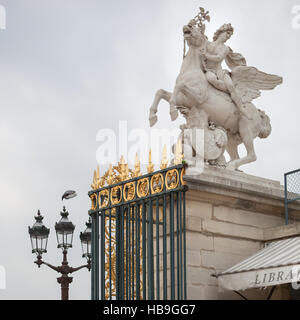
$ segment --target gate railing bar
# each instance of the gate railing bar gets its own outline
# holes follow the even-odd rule
[[[154,300],[154,267],[153,262],[154,258],[153,249],[153,218],[152,203],[152,199],[149,200],[148,209],[148,218],[150,221],[148,225],[148,253],[148,299],[150,300]]]
[[[182,230],[182,192],[179,192],[179,203],[180,210],[179,215],[179,233],[178,238],[180,239],[179,248],[179,260],[178,269],[180,269],[180,294],[178,298],[180,300],[184,299],[183,298],[183,266],[182,251],[183,247],[182,244],[183,240],[182,235],[183,235]],[[178,194],[177,192],[177,196],[178,197]]]
[[[125,265],[124,260],[122,256],[120,256],[121,264],[121,294],[120,299],[124,297],[125,293]],[[125,224],[124,217],[125,211],[123,207],[121,207],[121,252],[124,253],[125,247],[124,249],[125,234],[125,230],[124,226]]]
[[[142,201],[142,245],[143,251],[142,258],[143,280],[143,300],[146,300],[146,280],[147,282],[146,274],[147,270],[146,265],[147,252],[146,245],[146,206],[145,201]]]
[[[102,300],[104,298],[105,300],[105,268],[103,268],[103,265],[105,265],[105,215],[103,210],[100,214],[101,216],[101,235],[103,235],[99,238],[101,238],[100,245],[100,251],[102,267],[100,268],[101,286],[101,296]]]
[[[129,265],[128,270],[128,299],[131,300],[132,286],[131,270],[132,262],[131,242],[131,209],[130,205],[127,205],[128,215],[128,267]]]
[[[177,232],[177,255],[176,253],[177,259],[177,298],[179,301],[180,297],[180,271],[179,267],[180,263],[180,253],[179,249],[180,245],[179,244],[180,240],[179,233],[179,205],[178,196],[179,192],[177,192],[176,195],[176,210]]]
[[[159,199],[157,196],[156,203],[156,216],[155,214],[156,222],[155,220],[156,226],[156,300],[160,300],[160,266],[159,262],[160,258],[159,239],[160,241],[159,232],[159,225],[160,227],[159,220]]]
[[[135,213],[136,225],[136,244],[137,242],[136,251],[136,300],[140,300],[140,220],[140,205],[136,203],[135,207],[136,207]]]
[[[116,298],[118,301],[121,297],[120,293],[122,289],[121,290],[122,284],[122,280],[121,269],[122,271],[121,262],[121,255],[120,253],[122,244],[121,237],[121,229],[120,208],[118,208],[116,212],[116,263]],[[111,285],[112,287],[111,263],[110,266],[110,301],[112,298],[112,290]],[[111,240],[111,236],[110,234],[110,238]]]
[[[109,209],[109,293],[110,301],[112,298],[112,266],[111,257],[112,259],[111,251],[112,247],[111,244],[112,236],[111,219],[112,218],[111,213],[111,209]]]
[[[126,212],[126,248],[126,300],[128,300],[129,296],[129,276],[129,245],[128,247],[129,239],[129,212],[128,207],[127,205]]]
[[[187,266],[186,259],[186,203],[185,192],[183,192],[183,204],[182,202],[183,210],[183,261],[184,259],[183,266],[183,271],[184,283],[183,281],[184,294],[183,299],[186,300],[187,298],[187,279],[186,264]]]
[[[166,300],[167,300],[168,295],[167,292],[167,243],[166,239],[167,235],[166,213],[166,194],[164,194],[163,197],[163,299]]]
[[[170,212],[169,210],[170,216],[170,263],[171,283],[171,300],[174,300],[175,298],[175,285],[174,287],[175,281],[174,262],[174,193],[171,193],[170,196]]]
[[[98,264],[99,258],[99,217],[97,213],[96,215],[92,215],[92,250],[93,254],[92,265],[91,275],[92,285],[92,300],[99,300],[99,262]]]

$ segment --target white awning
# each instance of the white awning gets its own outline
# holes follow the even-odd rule
[[[234,291],[243,290],[251,288],[259,288],[294,282],[300,281],[300,237],[297,237],[289,239],[273,242],[253,255],[227,270],[215,275],[218,279],[219,287],[226,290],[230,290]]]

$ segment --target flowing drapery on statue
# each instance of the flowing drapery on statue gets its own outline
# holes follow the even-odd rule
[[[158,119],[156,115],[159,103],[162,98],[170,103],[170,114],[173,121],[177,118],[179,110],[187,120],[186,125],[182,127],[182,133],[179,138],[183,140],[185,146],[190,144],[189,139],[183,139],[189,135],[184,133],[185,130],[198,128],[204,130],[205,135],[204,144],[204,149],[209,148],[211,152],[205,152],[201,155],[197,155],[195,148],[191,145],[189,146],[192,151],[184,159],[189,165],[191,175],[199,173],[197,167],[200,160],[213,165],[223,166],[230,170],[236,170],[243,165],[257,160],[253,142],[256,137],[267,138],[271,133],[272,129],[269,117],[262,111],[256,108],[252,101],[261,95],[261,90],[271,90],[282,83],[282,77],[265,73],[254,67],[248,66],[242,54],[235,52],[225,44],[233,34],[234,30],[231,24],[224,24],[216,32],[211,43],[205,34],[205,26],[204,21],[209,21],[210,17],[204,9],[200,7],[200,13],[183,28],[184,40],[190,48],[184,58],[180,72],[173,93],[162,89],[157,92],[151,108],[149,117],[150,125],[154,126]],[[239,144],[244,144],[248,154],[241,159],[238,153]],[[230,161],[226,163],[224,155],[225,150],[229,153]],[[224,60],[231,71],[221,68]],[[227,145],[220,146],[220,140]],[[211,132],[219,129],[218,134]]]

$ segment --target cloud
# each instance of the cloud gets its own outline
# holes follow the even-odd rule
[[[76,236],[74,247],[70,252],[70,264],[75,266],[83,263],[78,236],[84,229],[90,202],[87,196],[96,162],[96,132],[102,128],[116,129],[120,120],[128,120],[129,128],[148,128],[148,111],[155,93],[160,88],[172,91],[181,65],[183,52],[182,27],[197,13],[199,2],[195,0],[185,1],[119,1],[108,2],[92,0],[63,1],[1,0],[7,11],[7,29],[0,32],[0,173],[1,211],[0,237],[1,249],[0,264],[7,269],[7,290],[0,292],[0,299],[59,299],[59,288],[53,271],[42,268],[37,270],[31,255],[27,226],[33,224],[33,217],[40,208],[45,216],[45,222],[51,231],[48,253],[45,257],[49,262],[59,264],[62,258],[57,248],[53,226],[59,219],[59,213],[62,208],[60,197],[65,190],[72,188],[78,192],[78,198],[68,201],[67,205],[72,220],[76,226]],[[270,115],[274,131],[268,140],[255,141],[258,161],[243,168],[248,173],[274,179],[282,179],[283,173],[299,165],[298,139],[299,135],[299,79],[299,31],[291,29],[291,11],[292,1],[264,1],[258,6],[250,0],[239,2],[233,0],[224,2],[209,0],[201,3],[211,11],[212,21],[207,30],[209,37],[223,22],[231,22],[236,29],[230,45],[235,51],[243,53],[250,64],[268,72],[284,75],[284,84],[271,93],[266,92],[256,103]],[[75,276],[70,288],[71,297],[89,299],[90,274],[83,270]],[[171,124],[167,102],[160,105],[158,128],[175,128],[183,119]]]

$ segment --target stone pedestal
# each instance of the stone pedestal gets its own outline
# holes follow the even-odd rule
[[[290,204],[290,225],[285,226],[284,207],[284,189],[279,182],[249,175],[239,172],[232,172],[221,169],[206,168],[202,175],[196,176],[185,176],[185,180],[190,190],[186,193],[187,231],[187,267],[188,299],[242,299],[236,293],[228,291],[219,292],[217,279],[210,275],[216,272],[223,271],[258,251],[266,242],[280,239],[300,234],[300,204]],[[247,290],[242,293],[249,299],[266,299],[270,288],[266,290]],[[273,299],[289,299],[289,285],[278,286],[274,293]]]

